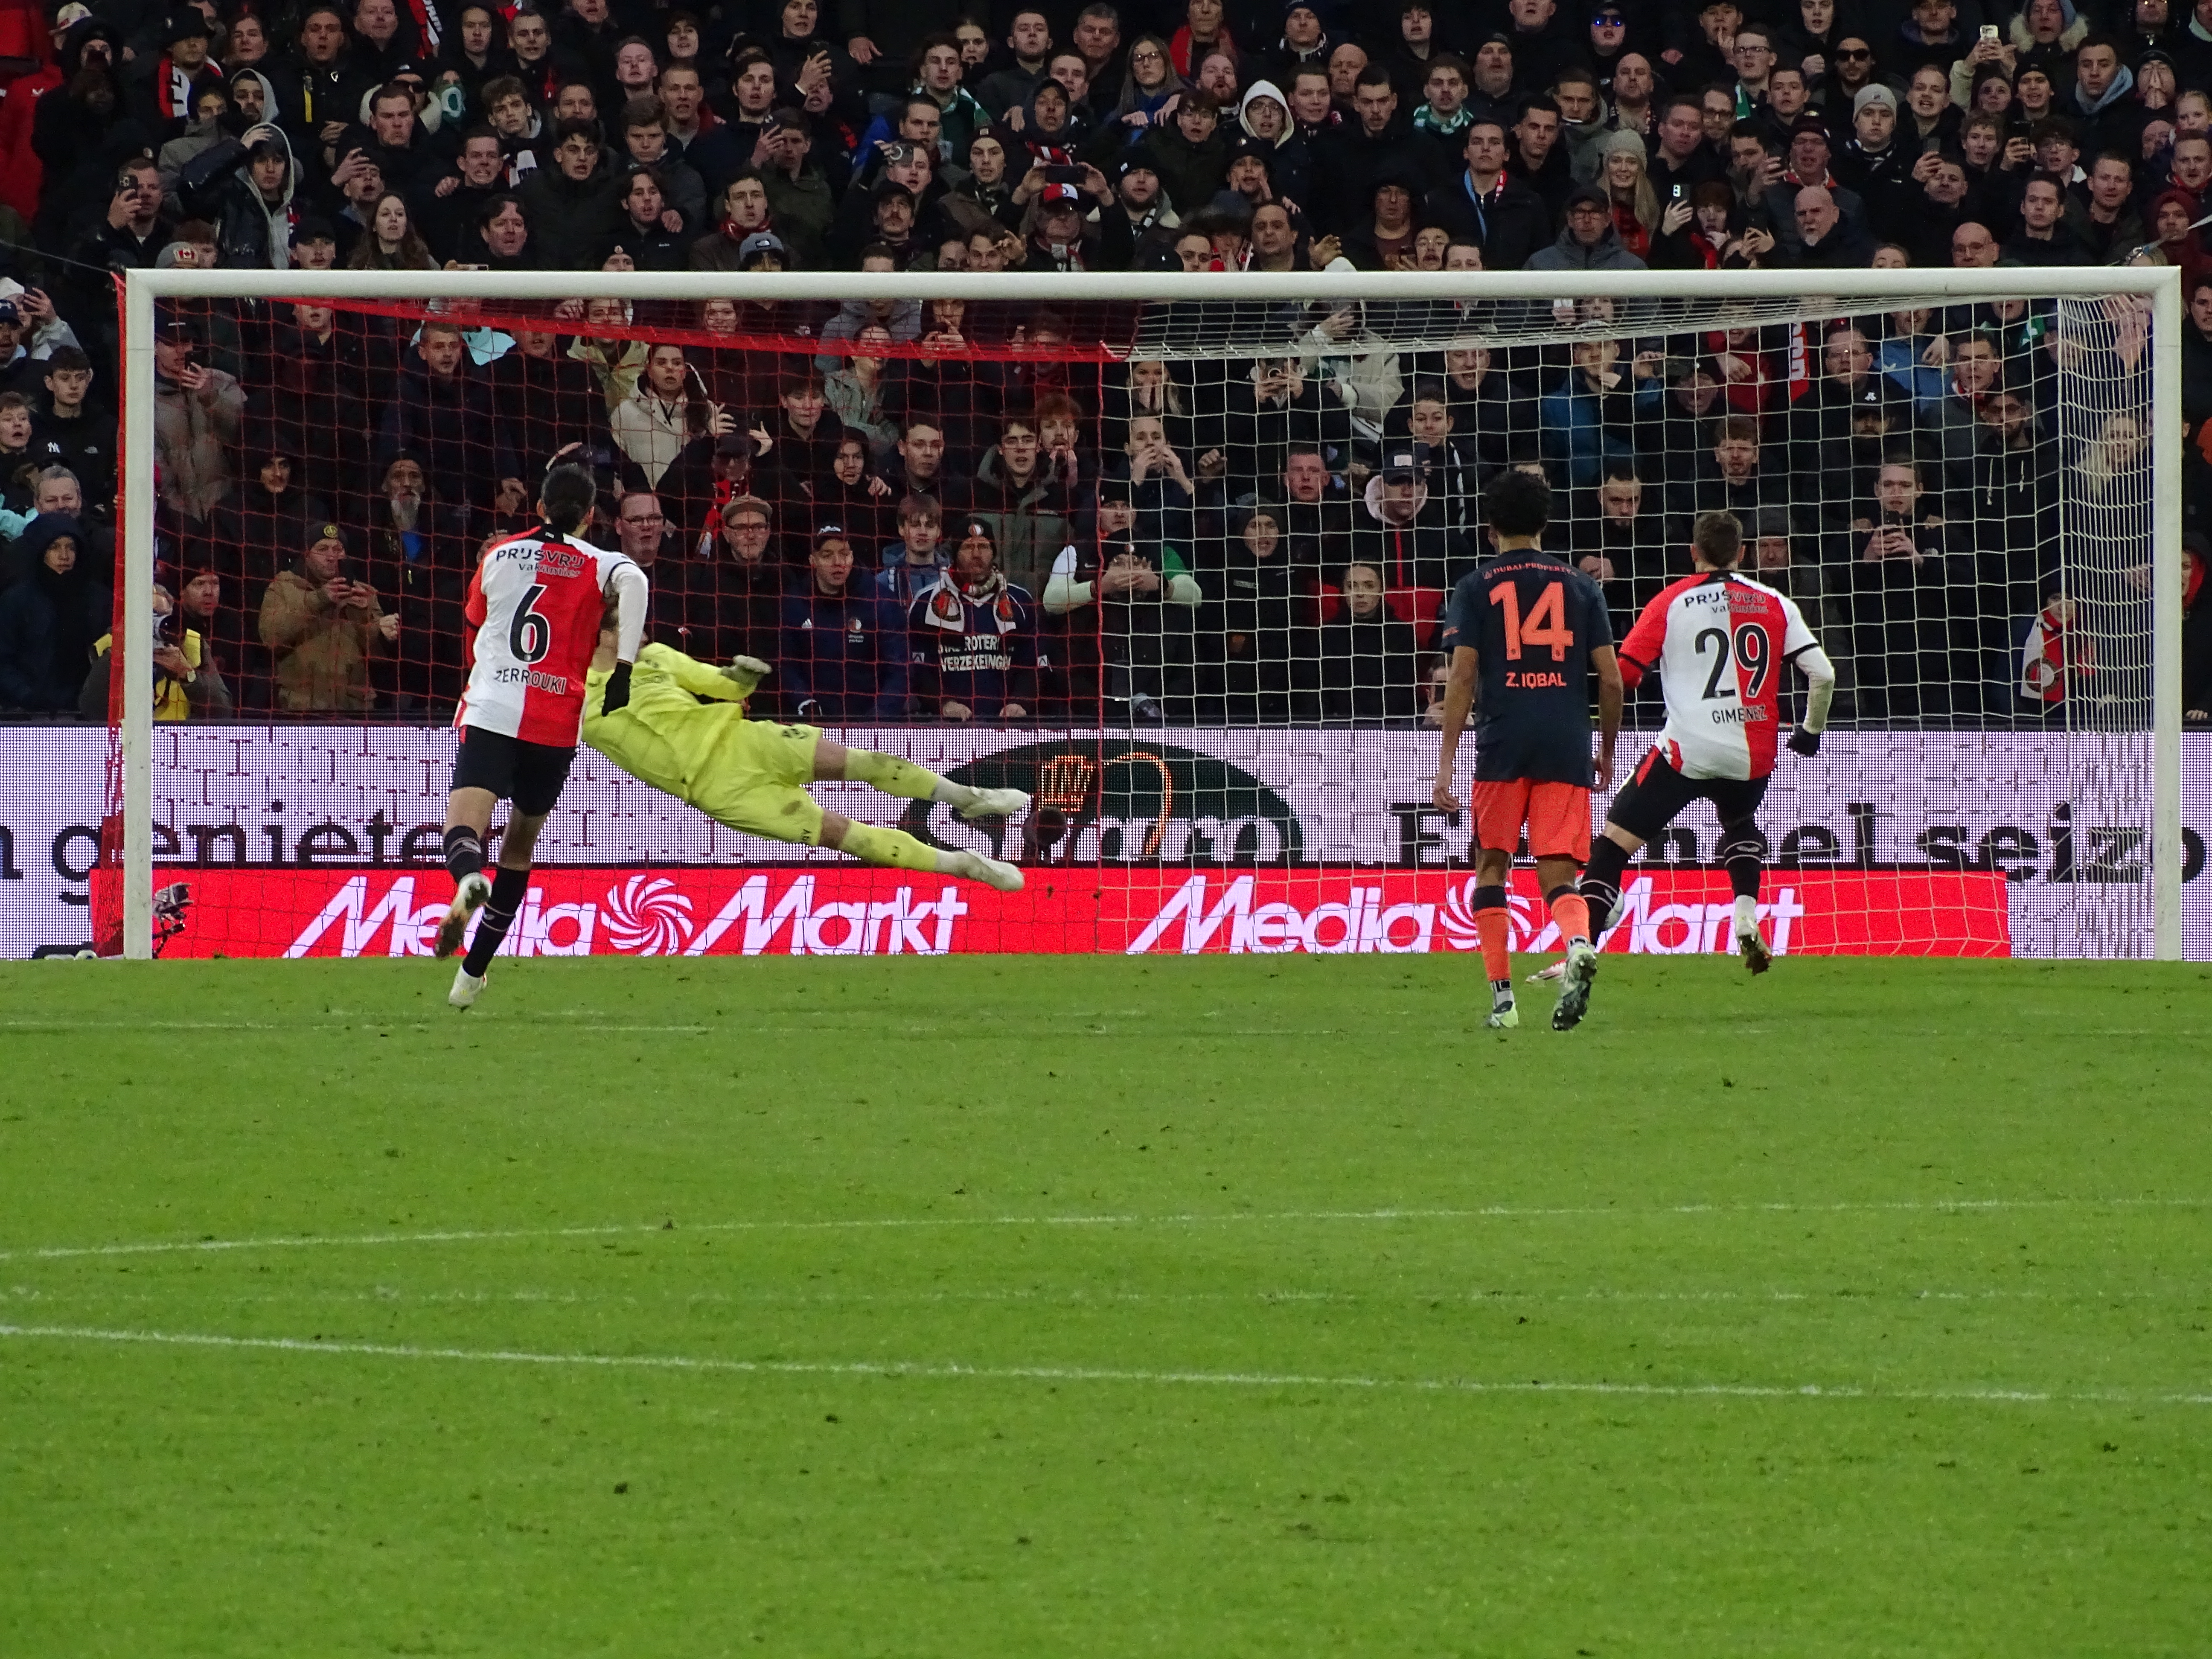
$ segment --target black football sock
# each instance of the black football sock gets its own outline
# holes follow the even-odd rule
[[[1719,857],[1729,872],[1734,894],[1738,897],[1758,898],[1768,845],[1765,835],[1753,824],[1725,825]]]
[[[443,843],[446,865],[457,886],[466,876],[481,871],[484,861],[483,847],[477,830],[465,825],[456,825],[445,830]]]
[[[483,977],[508,933],[527,895],[532,872],[502,866],[496,870],[489,898],[481,912],[464,965],[466,972],[473,977]]]
[[[1589,933],[1593,941],[1601,939],[1619,903],[1620,882],[1630,854],[1609,836],[1601,836],[1595,839],[1591,854],[1579,884],[1579,889],[1589,907]]]

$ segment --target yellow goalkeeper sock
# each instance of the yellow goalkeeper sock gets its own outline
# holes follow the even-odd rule
[[[925,768],[890,754],[853,748],[846,750],[845,780],[866,782],[884,793],[902,798],[948,802],[957,807],[971,804],[975,793],[970,787],[955,783]]]
[[[904,831],[854,823],[848,826],[841,846],[842,851],[868,863],[928,872],[941,872],[946,866],[941,860],[950,855],[927,846]]]

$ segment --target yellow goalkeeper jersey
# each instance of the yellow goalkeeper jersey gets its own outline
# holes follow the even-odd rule
[[[582,739],[628,773],[667,793],[690,800],[694,781],[714,775],[717,751],[745,720],[739,687],[717,671],[667,646],[656,643],[644,646],[633,669],[629,703],[615,718],[602,713],[608,674],[594,669],[587,676]],[[711,705],[702,705],[699,696],[715,700]]]

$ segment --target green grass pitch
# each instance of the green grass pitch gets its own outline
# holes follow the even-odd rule
[[[450,1014],[442,963],[27,964],[0,972],[0,1652],[18,1656],[2201,1656],[2212,1650],[2212,985],[2205,968],[1793,960],[1754,983],[1729,959],[1608,959],[1587,1026],[1498,1034],[1475,1029],[1483,992],[1466,960],[544,961],[502,966],[477,1012]]]

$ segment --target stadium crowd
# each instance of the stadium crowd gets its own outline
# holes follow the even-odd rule
[[[2212,209],[2212,0],[1162,0],[969,9],[941,0],[756,0],[689,9],[582,0],[545,10],[428,1],[102,3],[0,11],[0,708],[18,718],[106,718],[116,548],[116,271],[148,266],[700,272],[702,299],[662,310],[605,298],[486,316],[220,301],[165,307],[155,351],[161,571],[157,714],[446,719],[464,678],[464,598],[478,547],[529,524],[534,480],[564,452],[599,471],[606,537],[650,568],[655,633],[702,655],[757,654],[777,665],[758,706],[815,720],[1419,721],[1431,713],[1442,595],[1480,556],[1480,491],[1504,468],[1542,471],[1560,502],[1553,542],[1603,583],[1619,630],[1686,562],[1688,519],[1717,507],[1743,519],[1753,572],[1800,599],[1843,671],[1842,718],[1904,725],[2041,722],[2141,696],[2142,666],[2096,644],[2143,630],[2151,432],[2126,413],[2060,440],[2060,336],[2048,304],[1966,305],[1814,323],[1668,323],[1596,297],[1616,270],[2174,263],[2186,273],[2185,434],[2191,524],[2212,515],[2212,261],[2195,227]],[[1099,353],[1133,325],[1097,306],[1020,309],[987,298],[996,272],[1521,269],[1590,272],[1594,297],[1554,313],[1553,343],[1444,349],[1453,325],[1499,321],[1395,303],[1274,317],[1266,345],[1211,358]],[[975,272],[973,301],[772,305],[746,295],[752,272]],[[2200,539],[2188,556],[2187,707],[2212,704],[2212,615]],[[2111,568],[2078,593],[2058,568],[2060,493],[2091,514]]]

